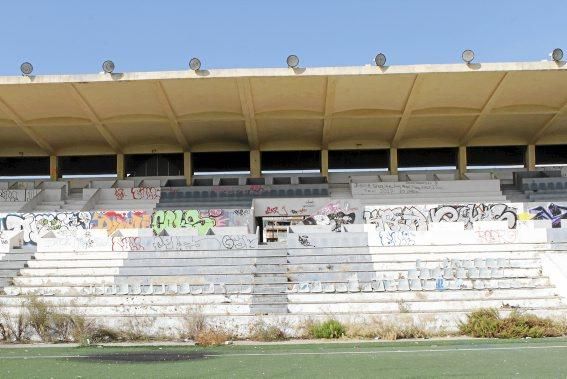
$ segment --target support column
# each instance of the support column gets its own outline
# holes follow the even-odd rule
[[[463,179],[467,171],[467,147],[465,146],[459,146],[458,151],[458,164],[457,166],[459,179]]]
[[[251,150],[250,153],[250,176],[254,178],[260,178],[261,176],[261,154],[259,150]]]
[[[192,159],[191,152],[184,152],[183,154],[184,170],[184,174],[187,186],[191,186],[192,184],[192,174],[193,176]]]
[[[329,154],[328,149],[325,149],[321,150],[321,175],[325,177],[328,177],[329,173],[329,165],[328,156]]]
[[[535,145],[528,145],[526,149],[525,162],[525,168],[529,171],[535,171],[536,159],[536,154]]]
[[[124,154],[117,154],[116,159],[117,165],[116,169],[117,173],[117,180],[121,180],[125,179],[125,161]]]
[[[398,173],[398,161],[397,148],[392,147],[390,148],[389,161],[389,173],[392,175],[397,175]]]
[[[50,180],[53,181],[57,181],[59,177],[59,172],[58,157],[55,155],[51,155],[50,158]]]

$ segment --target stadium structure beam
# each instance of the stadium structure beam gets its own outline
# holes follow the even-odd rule
[[[186,182],[187,187],[192,185],[193,168],[192,163],[192,153],[187,151],[183,153],[184,175]]]
[[[477,132],[481,126],[483,122],[490,113],[492,109],[499,94],[503,91],[504,87],[503,84],[508,76],[509,72],[505,72],[501,77],[489,95],[480,112],[473,123],[468,129],[464,136],[462,137],[460,141],[462,145],[467,145]]]
[[[560,119],[567,115],[567,103],[565,103],[542,127],[538,130],[530,140],[530,144],[537,144],[546,132]]]
[[[125,158],[124,154],[120,153],[118,153],[116,158],[116,162],[117,164],[116,168],[117,174],[117,179],[122,181],[125,177]]]
[[[424,75],[416,75],[413,81],[407,96],[406,99],[400,120],[397,125],[395,134],[391,142],[391,146],[397,148],[400,140],[406,128],[408,123],[411,116],[414,101],[418,96],[419,90],[424,80]]]
[[[42,137],[37,133],[28,125],[24,121],[4,100],[0,98],[0,110],[8,116],[16,125],[16,126],[32,139],[40,148],[50,155],[54,153],[54,148]]]
[[[169,124],[178,142],[185,151],[189,151],[189,144],[186,138],[181,129],[178,121],[168,96],[160,81],[156,81],[156,90],[158,97],[163,109],[166,114],[169,121]]]
[[[249,78],[237,78],[237,84],[242,111],[244,117],[247,136],[250,150],[258,150],[259,146],[258,129],[255,114],[252,89]]]
[[[536,161],[536,152],[535,145],[531,144],[526,147],[525,158],[525,168],[529,171],[535,171]]]
[[[398,149],[392,146],[389,150],[389,174],[393,175],[397,175],[398,173]]]
[[[250,176],[254,178],[258,178],[261,177],[261,152],[257,150],[251,150],[250,153]]]
[[[464,179],[464,177],[467,171],[468,158],[467,157],[467,146],[459,146],[458,149],[458,169],[459,179]]]
[[[72,95],[79,104],[88,117],[95,126],[98,131],[108,144],[113,148],[116,153],[121,153],[122,149],[118,141],[114,137],[108,130],[108,128],[104,125],[96,114],[92,107],[85,98],[75,84],[71,83],[70,86]]]
[[[326,83],[325,98],[324,118],[322,138],[322,149],[328,149],[328,144],[330,136],[330,132],[332,124],[332,116],[334,105],[335,100],[336,84],[336,77],[327,77]]]
[[[50,155],[49,165],[50,179],[52,181],[57,181],[60,175],[59,161],[57,156],[55,155]]]
[[[328,149],[322,149],[321,152],[321,175],[325,177],[328,177],[329,173],[329,153]]]

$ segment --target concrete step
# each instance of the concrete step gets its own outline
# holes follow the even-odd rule
[[[285,314],[289,313],[287,304],[251,304],[250,307],[250,313],[258,315],[281,314]]]

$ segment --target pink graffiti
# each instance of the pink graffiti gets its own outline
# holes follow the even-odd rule
[[[517,239],[517,229],[507,229],[505,230],[485,230],[475,231],[476,238],[483,243],[491,244],[504,243],[514,243]]]

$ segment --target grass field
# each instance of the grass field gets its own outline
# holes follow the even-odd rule
[[[58,347],[0,348],[0,378],[111,378],[234,377],[297,377],[317,378],[340,377],[432,377],[455,376],[482,377],[548,377],[567,378],[567,338],[554,339],[504,341],[500,340],[466,340],[348,343],[253,345],[230,345],[210,348],[165,346],[123,347]]]

